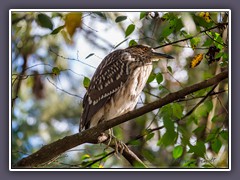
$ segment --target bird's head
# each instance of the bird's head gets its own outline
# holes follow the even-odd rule
[[[151,60],[152,61],[157,61],[163,58],[171,59],[175,59],[172,56],[165,54],[157,52],[152,48],[150,46],[144,45],[133,45],[135,46],[131,46],[125,49],[132,55],[138,56],[144,58],[144,57]]]

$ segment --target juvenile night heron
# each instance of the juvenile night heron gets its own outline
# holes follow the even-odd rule
[[[83,100],[83,111],[80,124],[79,131],[90,128],[99,124],[100,122],[109,120],[125,113],[134,109],[140,95],[152,70],[152,61],[157,61],[162,58],[174,59],[169,55],[164,54],[155,52],[152,48],[142,45],[134,45],[136,46],[131,46],[125,49],[116,50],[105,57],[101,63],[96,70],[93,76],[89,86]]]

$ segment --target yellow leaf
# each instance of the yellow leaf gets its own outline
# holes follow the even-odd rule
[[[199,15],[199,17],[201,17],[205,16],[205,12],[200,12]]]
[[[100,164],[99,167],[100,168],[104,168],[104,166]]]
[[[190,64],[190,68],[194,68],[195,67],[201,62],[203,58],[203,54],[198,54],[195,56],[194,57],[192,60]]]
[[[65,26],[67,30],[67,31],[71,38],[73,36],[77,28],[81,27],[82,23],[82,13],[78,12],[70,12],[72,13],[68,13],[65,18]]]

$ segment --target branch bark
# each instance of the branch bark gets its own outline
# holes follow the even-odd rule
[[[86,143],[97,143],[97,139],[101,134],[103,132],[113,127],[130,120],[134,118],[138,117],[153,110],[160,108],[165,105],[178,100],[182,98],[187,95],[197,91],[217,84],[228,77],[228,71],[224,71],[214,77],[204,81],[185,88],[179,91],[169,94],[163,98],[148,104],[138,109],[132,111],[120,116],[108,121],[102,123],[97,126],[76,134],[69,136],[67,136],[50,144],[43,146],[41,149],[25,158],[24,158],[19,161],[13,166],[14,168],[23,167],[27,168],[36,166],[50,161],[56,157],[60,155],[66,151],[79,145]],[[128,158],[129,154],[123,154],[126,159],[130,161],[131,164],[134,164],[134,159],[130,160]]]

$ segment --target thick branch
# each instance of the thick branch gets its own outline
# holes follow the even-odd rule
[[[181,90],[174,93],[169,94],[163,98],[148,104],[138,109],[132,111],[120,116],[108,121],[102,123],[97,126],[76,134],[69,136],[63,138],[50,144],[43,147],[41,149],[25,158],[21,159],[14,167],[33,167],[47,162],[51,160],[60,155],[66,151],[77,146],[87,142],[92,143],[97,143],[97,137],[103,132],[113,127],[130,120],[134,118],[138,117],[153,110],[160,108],[165,105],[175,101],[182,98],[187,95],[197,91],[211,86],[217,84],[224,79],[228,78],[228,71],[224,71],[214,77],[204,81],[185,88]]]

